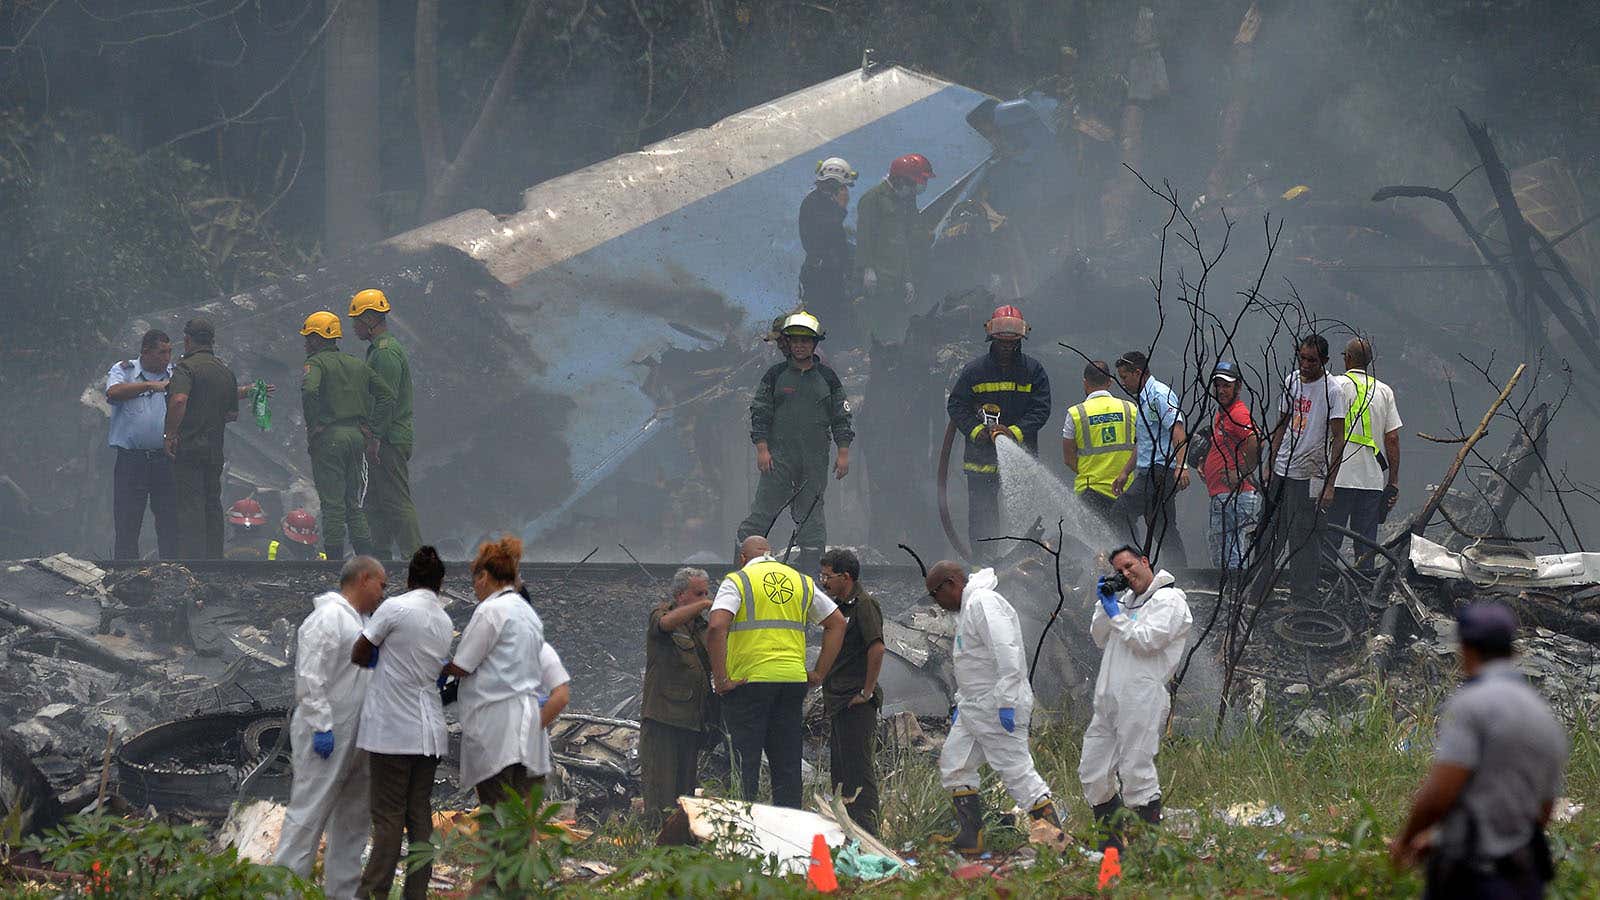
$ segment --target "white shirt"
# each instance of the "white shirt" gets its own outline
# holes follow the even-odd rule
[[[542,693],[541,654],[544,643],[542,623],[530,604],[508,586],[480,603],[461,637],[453,662],[470,675],[461,679],[459,716],[462,728],[461,784],[475,786],[509,766],[520,763],[534,776],[547,774],[550,768],[548,739],[540,723],[538,696]]]
[[[296,645],[295,715],[314,732],[332,731],[334,727],[348,724],[363,709],[363,699],[367,695],[370,670],[350,663],[350,651],[362,629],[362,617],[340,593],[330,591],[315,597],[313,610],[297,630]]]
[[[1065,440],[1075,440],[1075,424],[1069,408],[1064,418],[1062,435]],[[1108,397],[1112,394],[1107,390],[1096,390],[1086,395],[1083,402],[1104,396]]]
[[[442,703],[436,681],[449,656],[453,627],[436,594],[421,587],[384,601],[369,619],[361,634],[381,650],[362,714],[358,748],[372,752],[394,755],[446,756],[447,732]]]
[[[1276,475],[1299,480],[1310,480],[1313,494],[1320,492],[1329,464],[1329,420],[1334,419],[1346,420],[1353,389],[1348,379],[1339,378],[1328,373],[1316,381],[1305,384],[1297,370],[1288,375],[1285,382],[1285,392],[1280,402],[1280,412],[1290,417],[1281,439],[1273,470]]]
[[[1380,491],[1388,485],[1388,476],[1378,465],[1376,456],[1370,448],[1351,443],[1347,440],[1340,469],[1335,482],[1336,487]],[[1403,426],[1392,389],[1386,384],[1374,378],[1367,399],[1367,405],[1370,416],[1371,436],[1381,452],[1387,434]],[[1346,427],[1346,434],[1359,427],[1363,412],[1355,403],[1356,389],[1350,378],[1340,375],[1336,379],[1344,382],[1351,398]],[[1363,370],[1357,369],[1351,371],[1364,374]]]
[[[540,677],[541,685],[538,700],[541,708],[553,691],[570,681],[570,676],[554,647],[546,641],[542,647],[539,656]]]
[[[713,603],[712,610],[724,610],[737,617],[741,601],[735,581],[732,577],[725,577],[719,587]],[[813,625],[819,625],[837,609],[837,604],[818,586],[814,585],[813,601],[808,614],[808,622]],[[751,560],[745,567],[761,562],[770,562],[775,561],[771,555],[764,555]]]

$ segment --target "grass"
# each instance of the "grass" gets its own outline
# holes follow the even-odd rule
[[[1137,843],[1125,857],[1119,895],[1135,897],[1300,896],[1413,897],[1421,892],[1420,873],[1391,870],[1386,850],[1431,759],[1433,701],[1409,709],[1382,693],[1333,718],[1346,724],[1315,739],[1285,739],[1270,720],[1223,739],[1169,738],[1159,759],[1169,826]],[[953,879],[947,873],[961,862],[935,848],[930,836],[948,828],[951,813],[932,756],[882,759],[885,842],[919,861],[912,875],[872,884],[844,883],[843,892],[864,896],[973,896],[975,885]],[[651,836],[632,819],[607,822],[572,854],[622,864],[627,877],[567,887],[569,894],[671,895],[670,885],[741,884],[738,892],[783,896],[804,894],[803,879],[757,878],[753,889],[748,861],[716,859],[702,850],[654,850]],[[1574,821],[1551,828],[1559,872],[1551,897],[1594,897],[1600,890],[1600,800],[1600,734],[1584,723],[1574,734],[1565,795],[1590,802]],[[1032,740],[1037,766],[1055,793],[1067,830],[1091,846],[1091,816],[1078,791],[1076,772],[1082,726],[1060,721],[1037,729]],[[1034,865],[1007,872],[1004,886],[1012,897],[1094,895],[1099,864],[1071,850],[1061,858],[1042,852]],[[1025,841],[1025,833],[1003,821],[1014,803],[991,777],[983,787],[994,863],[1005,862]],[[1282,824],[1264,827],[1226,825],[1219,813],[1246,801],[1279,807],[1285,816]],[[730,881],[729,871],[747,873]]]

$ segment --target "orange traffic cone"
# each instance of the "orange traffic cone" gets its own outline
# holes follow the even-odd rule
[[[814,836],[810,863],[807,874],[808,885],[819,892],[830,893],[837,890],[838,884],[831,855],[825,839],[820,833]]]
[[[1108,847],[1104,853],[1098,877],[1098,888],[1104,890],[1115,880],[1120,879],[1121,871],[1119,850],[1115,847]]]

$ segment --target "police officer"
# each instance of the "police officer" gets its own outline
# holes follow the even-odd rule
[[[817,318],[803,311],[788,316],[782,330],[787,342],[788,359],[771,367],[764,375],[751,404],[751,438],[755,446],[760,477],[749,515],[737,528],[737,540],[768,533],[786,503],[796,526],[794,544],[800,547],[799,567],[816,566],[826,542],[823,495],[827,480],[829,435],[838,449],[832,469],[834,477],[841,480],[849,472],[849,448],[854,437],[850,407],[838,375],[815,357],[816,344],[825,337]]]
[[[303,508],[297,508],[287,513],[281,523],[282,539],[274,539],[267,545],[266,558],[270,560],[326,560],[329,556],[317,549],[319,538],[316,518]]]
[[[838,658],[824,682],[823,694],[829,721],[830,783],[841,787],[842,796],[849,799],[850,817],[875,836],[879,826],[879,790],[875,763],[879,712],[884,700],[878,682],[885,652],[881,609],[877,600],[860,586],[860,563],[855,553],[845,548],[832,548],[821,557],[819,582],[830,597],[837,597],[838,608],[848,621]]]
[[[671,587],[671,597],[651,609],[647,633],[639,755],[646,817],[657,822],[681,795],[691,794],[698,783],[698,759],[706,717],[710,667],[704,638],[707,626],[705,615],[712,605],[708,574],[702,569],[684,567],[675,572]]]
[[[913,152],[894,159],[884,180],[864,193],[857,205],[857,256],[865,295],[861,312],[863,331],[879,342],[897,342],[902,339],[917,297],[916,283],[926,265],[931,239],[930,232],[919,224],[918,199],[935,173],[928,158]]]
[[[1021,351],[1021,344],[1029,329],[1019,309],[1011,304],[998,307],[985,325],[989,351],[968,364],[959,375],[947,399],[947,413],[959,432],[966,437],[963,469],[967,476],[969,540],[975,553],[982,554],[980,539],[1001,536],[999,514],[999,478],[995,440],[1000,436],[1016,441],[1031,453],[1037,453],[1037,434],[1051,415],[1049,378],[1041,363]]]
[[[223,511],[220,501],[225,425],[237,419],[241,393],[234,372],[214,355],[215,328],[207,318],[193,318],[184,327],[185,354],[175,367],[167,391],[167,410],[163,436],[165,451],[174,462],[180,557],[188,559],[220,559],[224,557],[224,534]]]
[[[806,256],[798,279],[801,304],[833,322],[836,333],[847,322],[851,299],[848,285],[853,269],[853,251],[844,224],[849,205],[850,187],[856,183],[857,174],[843,158],[831,157],[818,163],[813,190],[802,201],[799,211],[799,233]]]
[[[302,400],[313,478],[319,497],[323,519],[325,551],[330,559],[343,559],[347,532],[356,554],[371,555],[371,535],[362,505],[367,483],[366,445],[373,435],[389,431],[395,403],[394,393],[364,362],[338,350],[337,342],[342,333],[338,316],[324,310],[309,315],[303,326],[307,356],[302,384]]]
[[[395,396],[394,414],[386,430],[374,429],[368,443],[369,481],[364,507],[377,555],[383,558],[406,559],[422,544],[417,514],[411,495],[408,466],[414,445],[413,392],[407,351],[389,331],[386,320],[391,307],[383,291],[369,288],[354,295],[349,310],[355,336],[367,342],[366,363]],[[392,547],[398,552],[389,556]]]
[[[1561,789],[1569,750],[1567,735],[1543,698],[1514,667],[1510,657],[1517,623],[1510,609],[1498,603],[1478,603],[1463,608],[1457,616],[1457,633],[1464,684],[1442,707],[1433,763],[1390,850],[1396,865],[1414,864],[1425,851],[1428,856],[1426,898],[1536,898],[1555,875],[1544,832]],[[1426,835],[1436,824],[1440,829],[1430,848]]]
[[[1069,408],[1063,422],[1063,454],[1066,467],[1075,474],[1074,487],[1077,497],[1116,532],[1125,531],[1116,520],[1113,482],[1134,454],[1136,445],[1135,433],[1136,409],[1130,401],[1111,395],[1112,379],[1110,367],[1105,361],[1094,360],[1085,367],[1083,377],[1085,400]]]
[[[173,371],[171,341],[166,333],[152,328],[142,336],[139,357],[115,363],[107,374],[105,396],[111,407],[109,443],[116,453],[113,500],[114,559],[139,559],[139,537],[147,503],[154,517],[158,549],[162,559],[178,558],[178,530],[172,461],[163,451],[162,435],[166,404],[164,395]]]
[[[755,534],[741,542],[737,569],[724,579],[713,602],[706,640],[713,676],[713,688],[721,697],[723,721],[730,739],[744,799],[753,802],[757,798],[763,750],[767,756],[774,804],[800,809],[802,796],[803,703],[808,687],[822,684],[840,650],[846,625],[834,602],[809,578],[773,558],[766,538]],[[805,628],[808,623],[824,629],[821,649],[814,669],[806,670]]]

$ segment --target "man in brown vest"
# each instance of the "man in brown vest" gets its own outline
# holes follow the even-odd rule
[[[646,650],[647,660],[643,683],[642,720],[639,755],[641,761],[645,814],[650,821],[659,821],[680,795],[692,794],[698,782],[698,763],[711,671],[704,639],[707,624],[705,615],[712,605],[708,574],[704,570],[686,567],[676,571],[671,587],[672,597],[652,609],[647,630]]]

